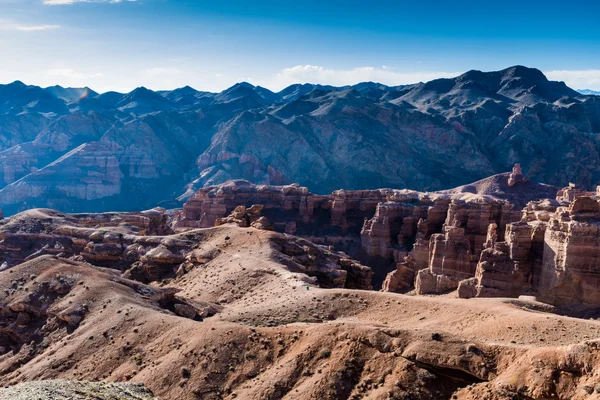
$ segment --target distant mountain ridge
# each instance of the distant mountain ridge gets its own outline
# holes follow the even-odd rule
[[[600,91],[596,91],[588,89],[579,89],[578,92],[585,95],[600,95]]]
[[[300,183],[314,192],[330,192],[338,188],[353,189],[387,187],[427,190],[449,189],[509,170],[515,162],[520,162],[528,178],[560,186],[573,181],[592,188],[600,181],[600,142],[595,139],[600,130],[600,97],[583,95],[560,82],[549,81],[540,70],[519,66],[492,72],[470,71],[457,77],[394,87],[371,82],[339,87],[314,84],[294,84],[278,92],[241,82],[219,93],[202,92],[189,87],[157,92],[141,87],[129,93],[108,92],[100,94],[89,88],[36,87],[17,82],[0,86],[0,207],[6,214],[30,207],[48,207],[66,211],[136,210],[156,205],[176,206],[201,187],[234,179],[246,179],[255,183],[274,184]]]

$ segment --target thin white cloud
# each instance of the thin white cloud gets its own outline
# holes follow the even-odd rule
[[[551,80],[563,81],[570,87],[576,89],[585,89],[600,90],[600,70],[555,70],[545,72],[546,76]]]
[[[59,77],[81,79],[87,79],[100,78],[106,76],[101,73],[83,73],[70,68],[57,68],[46,71],[46,75]]]
[[[266,79],[256,80],[249,80],[253,83],[259,84],[273,90],[280,90],[292,84],[301,83],[306,83],[325,84],[337,86],[349,85],[367,81],[379,82],[388,85],[397,85],[417,83],[445,77],[454,77],[460,74],[459,72],[429,71],[407,72],[396,71],[392,68],[388,66],[376,67],[359,67],[351,69],[329,69],[322,66],[304,65],[298,65],[281,71],[274,76]]]
[[[115,3],[130,2],[134,2],[137,0],[43,0],[43,4],[48,5],[71,5],[77,3],[90,3],[94,2],[101,3],[99,2],[108,3]]]
[[[82,87],[86,86],[91,87],[96,87],[103,83],[106,77],[105,74],[96,72],[90,72],[86,71],[84,72],[70,68],[54,68],[44,72],[44,74],[40,77],[43,81],[42,85],[47,86],[60,85],[66,87]]]
[[[58,25],[47,25],[27,26],[20,25],[15,27],[16,30],[29,32],[30,31],[42,31],[47,30],[58,29],[61,27]]]
[[[51,25],[47,24],[39,25],[29,25],[19,24],[3,20],[0,19],[0,30],[20,31],[25,32],[29,32],[42,31],[58,29],[61,27],[58,25]]]
[[[67,66],[57,66],[37,74],[37,78],[34,80],[30,80],[25,77],[20,79],[24,82],[37,85],[44,87],[49,86],[60,85],[64,87],[86,87],[84,86],[95,88],[99,86],[104,85],[107,78],[105,74],[103,73],[81,69],[70,68]]]

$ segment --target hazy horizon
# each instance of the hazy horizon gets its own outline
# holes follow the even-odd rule
[[[122,91],[116,91],[124,94],[139,88],[145,88],[156,92],[169,91],[190,87],[195,90],[200,92],[219,93],[239,84],[248,83],[258,87],[263,87],[275,93],[281,92],[287,88],[296,84],[323,85],[323,86],[344,87],[354,86],[359,84],[368,83],[379,84],[391,87],[397,86],[418,84],[441,78],[453,78],[461,75],[469,71],[465,71],[432,78],[428,80],[398,84],[389,84],[379,81],[368,80],[366,81],[359,81],[351,83],[335,85],[324,82],[317,83],[309,81],[297,82],[293,82],[288,85],[274,89],[250,82],[246,81],[240,81],[232,84],[219,90],[205,90],[188,84],[181,86],[166,88],[152,88],[145,85],[134,87],[130,89]],[[28,86],[38,86],[44,88],[48,88],[58,86],[65,88],[80,89],[89,89],[100,94],[110,92],[98,90],[88,85],[78,86],[67,86],[56,84],[47,86],[37,85],[18,79],[10,82],[0,82],[0,86],[20,82]],[[571,88],[582,92],[588,91],[595,92],[595,90],[587,88],[580,88],[571,86]],[[546,72],[542,71],[550,80],[554,80]],[[481,71],[484,72],[496,72],[494,71]],[[569,87],[568,82],[565,82]]]

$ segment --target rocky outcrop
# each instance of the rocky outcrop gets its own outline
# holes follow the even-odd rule
[[[278,261],[285,265],[293,272],[301,272],[316,277],[321,286],[330,288],[339,287],[358,289],[372,289],[372,280],[373,270],[351,259],[342,253],[336,252],[321,246],[317,246],[305,240],[295,238],[285,234],[280,234],[273,236],[274,248],[279,254]]]
[[[413,288],[413,284],[417,270],[415,261],[410,256],[406,256],[403,262],[397,263],[396,269],[389,273],[387,275],[382,285],[382,291],[387,292],[396,292],[400,293],[409,291]]]
[[[523,211],[522,221],[507,224],[504,241],[497,241],[489,238],[480,256],[475,275],[459,283],[459,297],[517,297],[524,294],[536,295],[539,300],[555,305],[564,306],[579,304],[600,305],[598,290],[600,286],[600,245],[598,239],[600,235],[600,206],[599,199],[586,193],[578,192],[571,186],[560,191],[557,198],[564,202],[568,199],[573,199],[566,207],[550,199],[530,203]]]
[[[573,201],[578,197],[583,196],[588,196],[593,194],[581,188],[577,187],[577,185],[573,183],[569,183],[569,186],[563,188],[558,191],[556,197],[556,201],[563,203],[569,203]]]
[[[140,213],[72,214],[64,214],[51,210],[31,210],[0,221],[0,261],[3,269],[8,269],[25,261],[33,260],[43,256],[53,256],[86,262],[96,266],[120,270],[125,278],[147,283],[154,282],[183,275],[197,267],[211,262],[220,251],[216,248],[201,248],[210,232],[195,230],[174,235],[167,224],[168,216],[166,210],[158,208]],[[274,251],[291,272],[304,274],[314,278],[316,283],[324,287],[341,287],[361,289],[372,289],[372,270],[341,252],[290,235],[264,231],[267,243],[271,243]],[[238,207],[231,218],[233,223],[255,230],[267,231],[271,227],[265,216],[260,216],[261,206],[247,208]],[[224,243],[230,240],[229,236],[223,235]],[[224,225],[224,229],[232,229]]]
[[[600,234],[600,208],[597,198],[587,197],[577,197],[566,210],[560,207],[557,210],[557,215],[548,222],[544,238],[544,250],[540,274],[538,292],[541,298],[553,304],[600,303],[600,296],[597,291],[600,284],[600,243],[598,239]]]
[[[510,224],[507,228],[505,242],[499,242],[491,241],[486,244],[486,248],[482,252],[477,267],[474,279],[460,284],[459,289],[459,297],[467,298],[472,297],[517,297],[524,294],[531,294],[533,290],[532,280],[533,278],[531,248],[534,227],[524,222]]]
[[[43,255],[57,255],[70,256],[78,254],[92,261],[107,264],[121,260],[124,252],[135,236],[160,235],[168,235],[172,232],[167,222],[168,217],[165,209],[158,208],[137,213],[75,214],[64,214],[51,210],[31,210],[0,221],[0,261],[6,262],[10,265],[15,265],[26,260]]]
[[[271,227],[267,218],[260,215],[264,207],[263,205],[254,205],[247,209],[245,206],[237,206],[234,210],[227,218],[217,218],[215,222],[215,226],[219,226],[228,223],[233,223],[240,227],[249,227],[251,226],[257,228],[270,230]]]
[[[508,180],[508,185],[511,187],[515,185],[520,183],[524,183],[526,180],[523,175],[520,164],[518,163],[516,164],[515,164],[511,173]]]
[[[369,256],[376,257],[391,258],[394,254],[394,250],[400,245],[406,245],[411,242],[416,234],[416,230],[420,215],[426,213],[426,206],[416,206],[407,202],[397,202],[389,201],[387,202],[378,204],[374,216],[370,219],[366,220],[361,231],[362,246]]]
[[[456,289],[460,280],[469,278],[473,275],[472,258],[469,241],[466,239],[464,229],[450,226],[444,234],[435,234],[431,236],[429,243],[429,268],[418,272],[415,282],[415,289],[417,294],[442,293]]]
[[[174,223],[175,228],[198,228],[211,227],[217,223],[223,223],[230,216],[232,222],[245,218],[244,213],[250,213],[247,227],[252,222],[252,218],[260,213],[272,220],[277,222],[280,230],[289,230],[292,223],[301,226],[309,223],[315,216],[315,210],[331,210],[330,198],[323,196],[319,196],[309,193],[307,188],[298,185],[280,186],[254,185],[246,181],[237,180],[228,182],[222,185],[199,190],[184,204],[183,212]],[[278,214],[280,218],[272,218]],[[242,207],[237,211],[237,207]]]
[[[507,223],[520,219],[520,212],[514,210],[513,206],[502,202],[477,200],[469,202],[453,200],[449,205],[447,217],[443,229],[443,233],[432,235],[429,239],[428,250],[425,251],[423,239],[415,247],[415,258],[420,259],[427,255],[427,270],[418,273],[415,282],[415,289],[418,294],[439,293],[456,289],[461,280],[472,278],[475,274],[480,254],[489,243],[503,238],[503,234],[498,234],[498,227],[505,227]]]
[[[84,382],[61,380],[53,380],[49,381],[37,381],[22,383],[12,386],[0,389],[0,400],[29,400],[33,399],[42,400],[66,399],[77,400],[83,400],[91,398],[99,400],[156,400],[151,391],[142,384],[136,383]]]
[[[453,200],[450,204],[443,234],[434,234],[429,238],[426,249],[424,239],[418,237],[411,254],[419,266],[423,266],[423,259],[427,256],[427,269],[422,269],[416,274],[415,289],[418,294],[437,293],[458,289],[458,297],[517,297],[521,295],[535,295],[541,300],[555,305],[600,304],[597,289],[600,285],[599,251],[600,202],[596,194],[577,189],[572,185],[559,191],[555,200],[547,199],[529,202],[520,215],[512,208],[487,202],[481,203],[475,202],[465,205]],[[390,279],[403,275],[404,265],[393,272]],[[484,227],[488,232],[484,237]]]

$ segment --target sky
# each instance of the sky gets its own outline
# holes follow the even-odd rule
[[[475,0],[436,1],[322,0],[0,0],[0,84],[17,80],[45,87],[57,84],[73,87],[88,86],[99,92],[114,90],[124,92],[143,86],[156,90],[171,89],[188,85],[200,90],[220,91],[242,80],[278,91],[291,84],[306,82],[339,85],[370,81],[396,85],[454,76],[469,70],[498,70],[514,65],[524,65],[540,69],[551,79],[564,81],[573,88],[600,90],[600,25],[596,21],[600,11],[600,1],[506,0],[502,2]]]

